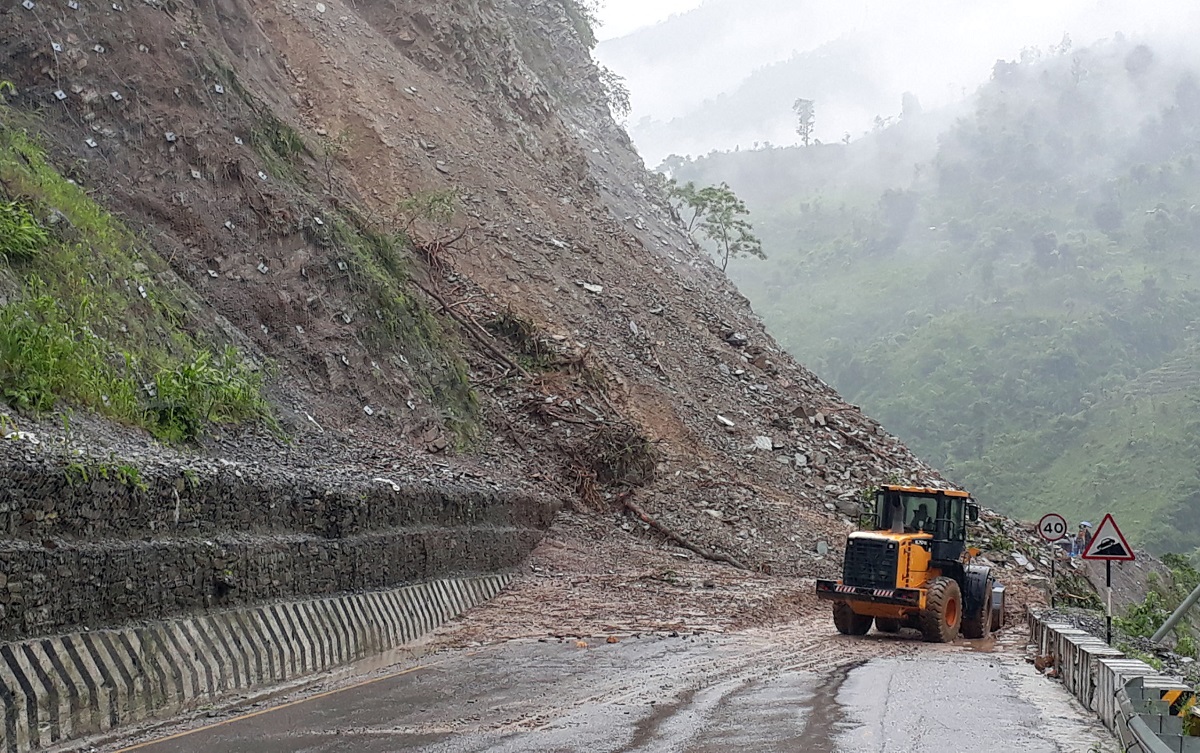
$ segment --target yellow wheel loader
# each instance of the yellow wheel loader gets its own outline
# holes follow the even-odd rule
[[[873,530],[856,531],[848,536],[841,581],[817,580],[817,597],[832,601],[834,624],[841,634],[862,636],[874,625],[879,632],[894,633],[907,626],[919,630],[927,642],[951,642],[961,634],[967,638],[982,638],[1002,626],[1004,618],[1004,586],[995,582],[990,566],[970,564],[966,543],[966,522],[978,520],[979,508],[965,491],[886,485],[879,488],[872,513]]]

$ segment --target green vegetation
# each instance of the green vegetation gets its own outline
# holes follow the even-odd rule
[[[1186,634],[1179,638],[1176,645],[1175,652],[1182,656],[1195,659],[1200,658],[1197,654],[1197,648],[1195,638],[1190,634]]]
[[[397,213],[406,224],[398,231],[385,222],[373,222],[351,209],[352,201],[343,202],[341,210],[323,219],[308,220],[302,228],[308,239],[318,246],[336,251],[338,272],[344,275],[357,303],[356,310],[337,313],[349,325],[356,316],[369,318],[365,339],[374,352],[408,374],[427,399],[441,410],[441,419],[455,435],[462,449],[478,436],[478,397],[471,386],[467,367],[455,344],[426,305],[410,294],[409,264],[414,250],[410,235],[417,219],[446,224],[456,209],[456,193],[452,190],[421,194],[397,207]],[[214,61],[214,73],[257,115],[250,141],[273,175],[285,181],[310,207],[321,206],[326,199],[314,195],[313,186],[321,186],[309,168],[322,170],[326,192],[335,193],[334,169],[338,160],[347,153],[352,136],[345,131],[321,137],[319,144],[321,159],[319,165],[304,139],[294,129],[278,120],[268,106],[243,87],[229,68]],[[381,369],[377,362],[371,367]]]
[[[427,306],[408,294],[406,287],[409,282],[407,264],[410,242],[404,234],[379,232],[362,218],[344,210],[340,216],[307,229],[314,243],[338,250],[342,257],[338,267],[346,274],[348,285],[361,296],[360,311],[373,319],[367,329],[367,341],[371,346],[400,359],[413,374],[427,399],[442,410],[442,419],[458,438],[460,447],[469,444],[478,434],[478,397],[471,385],[466,364],[458,354],[446,332]]]
[[[712,245],[722,270],[726,270],[731,259],[749,257],[766,258],[761,241],[754,235],[752,226],[744,218],[750,213],[744,202],[734,193],[727,183],[698,189],[693,181],[682,185],[672,184],[669,196],[686,215],[686,225],[689,233],[698,229]]]
[[[1144,601],[1129,607],[1125,615],[1114,620],[1117,626],[1129,636],[1151,637],[1183,601],[1200,583],[1200,574],[1185,557],[1175,554],[1168,554],[1163,556],[1163,562],[1170,570],[1169,582],[1165,583],[1152,572],[1147,582],[1150,589]],[[1177,638],[1176,653],[1196,658],[1196,615],[1190,615],[1173,629]]]
[[[590,50],[594,48],[599,43],[594,30],[599,26],[598,14],[603,0],[563,0],[563,8],[576,31],[581,42]]]
[[[532,371],[545,371],[553,367],[559,360],[556,351],[540,336],[534,323],[509,309],[499,313],[496,317],[485,323],[486,328],[495,335],[509,341],[518,354],[517,360],[523,368]]]
[[[154,433],[161,438],[177,442],[189,440],[199,435],[207,423],[243,423],[259,417],[264,410],[260,393],[261,379],[241,361],[236,349],[229,345],[218,356],[202,350],[183,360],[158,370],[155,376],[148,407]]]
[[[1187,714],[1183,719],[1184,735],[1195,737],[1200,737],[1200,714],[1197,714],[1197,708],[1193,706],[1191,713]]]
[[[1170,613],[1165,607],[1161,596],[1157,591],[1150,591],[1143,603],[1129,607],[1125,616],[1116,618],[1115,622],[1122,631],[1129,635],[1147,637],[1151,636],[1163,625]]]
[[[136,383],[112,357],[111,343],[83,329],[78,323],[92,321],[96,309],[85,299],[70,309],[45,292],[45,284],[35,277],[19,301],[0,308],[0,387],[4,400],[15,408],[35,413],[43,413],[52,409],[60,398],[127,420],[136,421],[140,410]]]
[[[617,119],[623,119],[629,116],[632,110],[631,94],[624,78],[601,64],[598,68],[600,83],[613,116]]]
[[[1060,568],[1054,584],[1054,593],[1060,605],[1069,606],[1104,613],[1106,608],[1104,604],[1087,578],[1081,574],[1075,573],[1066,568]]]
[[[797,117],[796,133],[800,136],[802,144],[806,147],[811,145],[815,126],[815,101],[799,97],[793,104],[793,111]]]
[[[133,465],[126,463],[94,463],[72,462],[66,466],[64,474],[69,485],[86,485],[94,479],[111,480],[120,485],[136,491],[148,491],[148,485],[142,478],[139,470]]]
[[[441,410],[441,419],[455,435],[460,450],[476,440],[479,430],[479,400],[470,383],[467,366],[454,342],[426,305],[409,293],[412,283],[408,269],[414,247],[410,236],[417,221],[427,221],[443,227],[451,221],[458,206],[454,189],[422,193],[398,204],[392,227],[384,229],[388,222],[373,222],[351,209],[348,203],[330,218],[306,222],[303,229],[310,242],[338,253],[337,267],[358,300],[357,311],[339,314],[350,325],[354,314],[370,318],[365,337],[371,348],[409,374],[427,399]],[[300,135],[272,115],[269,108],[241,86],[232,72],[219,67],[219,75],[258,116],[251,142],[273,174],[291,183],[293,189],[315,207],[324,201],[311,195],[313,185],[319,184],[305,173],[313,155]],[[334,164],[347,153],[351,135],[343,131],[320,139],[321,163],[326,191],[334,193]]]
[[[41,148],[13,122],[17,115],[0,109],[0,297],[8,302],[0,306],[0,399],[19,410],[43,414],[63,401],[148,430],[161,439],[180,442],[195,440],[208,424],[270,420],[269,411],[261,392],[261,375],[245,364],[233,348],[215,351],[189,332],[185,302],[157,280],[168,268],[145,244],[51,166]]]
[[[942,118],[915,109],[861,141],[784,149],[773,148],[667,161],[674,178],[703,185],[727,181],[751,206],[769,258],[765,263],[730,263],[730,273],[790,352],[988,504],[1029,518],[1054,509],[1078,521],[1113,512],[1137,545],[1192,552],[1200,543],[1200,336],[1200,259],[1194,243],[1200,230],[1200,76],[1148,47],[1117,38],[1091,49],[1027,56],[1019,63],[999,63],[966,114],[940,132]]]
[[[268,174],[295,181],[302,178],[303,158],[312,156],[308,147],[300,135],[293,129],[280,121],[268,112],[264,112],[251,130],[250,143],[266,165]]]
[[[997,534],[988,541],[985,548],[988,550],[1003,553],[1011,552],[1014,548],[1014,544],[1010,537],[1003,534]]]
[[[458,204],[455,192],[451,189],[422,192],[408,197],[398,202],[395,210],[399,222],[403,224],[404,232],[411,233],[417,222],[424,221],[445,226],[453,219]]]
[[[12,261],[29,261],[50,242],[50,235],[26,207],[14,201],[0,202],[0,259]]]
[[[200,484],[198,472],[196,470],[189,468],[185,468],[180,472],[183,478],[187,489],[193,491],[197,490]]]

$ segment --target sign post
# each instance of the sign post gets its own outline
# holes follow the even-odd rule
[[[1067,533],[1067,525],[1065,519],[1060,515],[1051,513],[1044,516],[1037,525],[1037,533],[1044,540],[1052,545],[1050,595],[1051,608],[1056,607],[1056,567],[1058,552],[1057,542],[1066,537]]]
[[[1112,561],[1135,561],[1135,553],[1120,530],[1111,514],[1106,514],[1087,549],[1081,556],[1085,559],[1106,562],[1107,610],[1107,641],[1111,646],[1112,640]]]

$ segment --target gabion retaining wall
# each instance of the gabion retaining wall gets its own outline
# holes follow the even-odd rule
[[[479,483],[393,482],[384,478],[364,478],[330,469],[301,472],[198,459],[187,465],[163,463],[133,467],[115,459],[101,460],[15,451],[9,442],[0,442],[0,640],[18,640],[86,627],[99,628],[283,599],[294,599],[390,588],[409,583],[509,571],[525,558],[553,520],[558,505],[548,500]]]

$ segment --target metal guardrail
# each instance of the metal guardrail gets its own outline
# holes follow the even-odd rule
[[[1052,657],[1065,687],[1087,708],[1095,712],[1120,741],[1123,751],[1143,753],[1200,753],[1200,738],[1184,735],[1182,714],[1187,710],[1186,701],[1192,697],[1192,689],[1179,678],[1165,677],[1142,661],[1129,658],[1103,641],[1070,625],[1047,622],[1036,614],[1030,614],[1030,637],[1039,655]]]
[[[1156,687],[1165,683],[1178,684],[1170,678],[1157,677],[1151,678],[1137,677],[1130,680],[1117,691],[1116,697],[1121,720],[1116,729],[1123,751],[1137,751],[1141,753],[1200,753],[1200,738],[1188,736],[1183,733],[1183,719],[1179,716],[1172,714],[1169,702],[1160,699],[1164,688]],[[1124,731],[1128,732],[1128,742],[1124,736]]]

